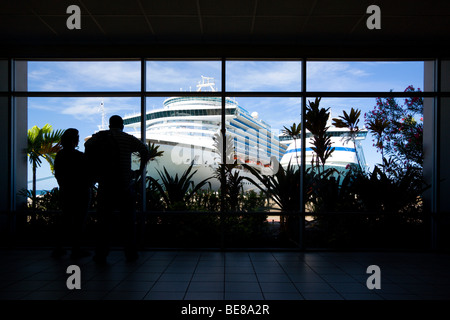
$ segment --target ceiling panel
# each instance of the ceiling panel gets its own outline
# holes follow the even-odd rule
[[[226,35],[224,36],[233,35],[248,35],[251,33],[252,19],[251,17],[231,17],[233,18],[225,17],[207,17],[202,17],[204,33],[210,35]]]
[[[173,15],[180,16],[196,16],[198,12],[196,0],[139,0],[141,3],[144,10],[145,14],[153,16],[168,16]]]
[[[262,0],[258,0],[256,12],[258,16],[290,16],[294,15],[299,16],[309,15],[309,13],[315,2],[314,0],[290,1],[284,1]]]
[[[106,35],[129,36],[133,37],[138,36],[152,35],[153,33],[143,16],[139,16],[135,17],[131,16],[121,16],[117,17],[111,16],[95,16],[95,18],[99,24],[102,28]]]
[[[324,45],[331,44],[358,46],[362,40],[366,43],[373,42],[377,47],[384,41],[395,41],[395,45],[408,45],[425,43],[443,47],[450,39],[450,1],[446,0],[423,1],[417,0],[216,0],[18,0],[12,1],[0,0],[0,36],[3,44],[8,48],[17,43],[51,44],[56,46],[63,44],[83,43],[83,39],[89,45],[114,45],[114,43],[133,42],[136,46],[162,43],[175,44],[181,43],[228,44],[247,42],[271,45],[272,43],[303,44],[305,39],[314,39],[315,43]],[[80,5],[82,30],[67,30],[66,21],[69,16],[66,12],[67,5]],[[366,21],[369,16],[366,12],[367,6],[374,3],[381,8],[381,30],[367,30]]]
[[[328,16],[361,16],[365,14],[368,6],[377,2],[372,0],[347,0],[343,1],[331,0],[317,0],[313,10],[312,11],[312,15],[321,16],[323,15]]]
[[[156,35],[161,36],[168,35],[172,36],[174,35],[178,35],[182,36],[187,34],[198,35],[201,33],[200,23],[198,17],[194,16],[195,17],[151,17],[150,20]]]
[[[306,17],[282,17],[284,18],[276,17],[256,17],[254,27],[253,33],[256,35],[281,35],[285,36],[286,35],[301,34],[302,29],[307,19]]]
[[[255,10],[255,6],[256,0],[251,1],[233,0],[224,1],[220,0],[200,0],[199,3],[200,11],[202,16],[229,16],[233,17],[238,16],[253,16]]]
[[[142,11],[137,0],[133,0],[82,0],[78,2],[81,2],[80,8],[86,8],[91,14],[96,15],[142,15]],[[70,1],[74,4],[79,1],[74,1]]]

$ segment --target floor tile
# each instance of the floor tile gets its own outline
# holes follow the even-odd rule
[[[226,267],[225,270],[226,273],[241,273],[239,274],[246,273],[255,273],[255,272],[252,266],[247,266],[249,267]]]
[[[46,291],[40,290],[32,292],[29,293],[22,297],[23,300],[59,300],[61,299],[68,294],[68,290],[67,289],[64,291]]]
[[[258,282],[225,282],[225,291],[228,292],[239,292],[243,293],[254,292],[261,292],[261,289]]]
[[[336,283],[329,283],[329,285],[333,287],[337,292],[344,293],[371,293],[371,289],[370,291],[365,284],[357,283],[346,283],[338,282]]]
[[[225,292],[225,300],[264,300],[262,293],[258,292]]]
[[[162,275],[161,273],[152,273],[144,272],[146,273],[140,272],[136,272],[128,275],[125,279],[125,280],[132,281],[155,281],[159,279]]]
[[[340,295],[337,293],[302,293],[302,294],[306,300],[343,300],[344,298]]]
[[[153,287],[154,283],[155,282],[147,281],[122,281],[122,282],[117,285],[117,286],[112,289],[115,291],[142,291],[147,292]]]
[[[51,258],[47,249],[22,250],[0,250],[0,299],[50,300],[83,299],[134,300],[180,300],[184,299],[201,300],[263,300],[339,299],[356,300],[383,299],[388,300],[450,300],[450,255],[429,253],[368,252],[271,252],[155,251],[143,251],[139,260],[134,263],[127,263],[121,250],[112,250],[106,266],[96,265],[90,258],[77,261],[81,269],[81,290],[68,290],[66,284],[66,267],[75,262],[67,257],[56,260]],[[367,275],[366,267],[377,263],[381,269],[381,290],[369,290],[366,286]]]
[[[299,292],[293,283],[275,282],[265,282],[260,284],[262,292],[266,293],[267,292],[287,292],[294,293]]]
[[[103,298],[105,300],[143,300],[147,293],[146,291],[114,291],[106,294]]]
[[[191,274],[193,273],[164,273],[159,277],[158,281],[190,281],[193,275]]]
[[[384,300],[383,297],[375,293],[350,293],[340,292],[340,293],[346,301],[347,300]]]
[[[166,292],[155,291],[151,291],[145,295],[143,299],[146,300],[183,300],[184,296],[185,296],[185,292],[176,292],[172,291]]]
[[[156,292],[185,292],[189,284],[189,282],[185,281],[159,281],[154,284],[154,285],[151,290],[151,291]]]
[[[263,292],[264,298],[266,300],[304,300],[304,298],[300,293],[296,292]]]
[[[223,273],[195,273],[192,278],[191,280],[192,282],[201,281],[221,281],[223,282],[225,277]]]
[[[317,283],[304,282],[300,283],[295,283],[295,285],[299,292],[303,294],[304,293],[333,293],[337,292],[327,283]]]
[[[187,300],[223,300],[224,298],[224,293],[222,292],[194,292],[188,291],[184,299]]]
[[[257,273],[257,277],[259,282],[263,283],[268,282],[275,282],[288,283],[292,282],[290,277],[287,274],[283,273]]]
[[[224,283],[223,281],[219,281],[217,282],[192,282],[190,283],[188,288],[188,292],[223,292],[225,288]]]
[[[225,276],[225,281],[230,282],[257,282],[258,280],[256,274],[252,273],[226,273]]]

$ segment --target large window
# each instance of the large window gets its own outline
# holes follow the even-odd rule
[[[329,246],[334,233],[346,233],[332,228],[338,225],[324,216],[329,211],[347,212],[360,211],[387,214],[386,203],[363,203],[363,196],[352,191],[345,195],[344,179],[349,171],[358,170],[368,178],[378,168],[387,179],[394,179],[382,158],[396,165],[396,171],[405,170],[412,165],[420,169],[423,164],[422,140],[423,112],[420,107],[424,92],[424,61],[347,61],[273,60],[142,60],[111,61],[28,61],[27,91],[20,93],[28,102],[27,127],[51,125],[54,131],[74,127],[80,131],[80,151],[84,150],[83,141],[97,131],[106,129],[109,117],[116,113],[125,119],[125,131],[141,139],[156,151],[164,151],[148,164],[146,188],[139,201],[143,211],[149,213],[148,224],[176,237],[183,233],[175,222],[190,223],[196,231],[191,230],[187,238],[209,231],[223,233],[211,242],[211,246],[239,246],[241,240],[248,246],[283,246],[300,245],[305,229],[310,231],[310,239],[323,238],[322,228],[328,228],[326,241],[319,242],[319,246]],[[50,165],[43,160],[36,172],[36,188],[40,194],[57,187]],[[179,185],[181,196],[171,199],[166,194],[168,181],[176,180],[188,172],[193,173],[187,187]],[[323,194],[332,176],[337,183],[335,193]],[[33,185],[31,164],[28,171],[28,190]],[[377,129],[374,121],[385,121],[385,129]],[[394,210],[406,210],[405,206],[422,205],[418,203],[399,205]],[[345,204],[331,197],[350,197]],[[180,212],[192,214],[186,219],[181,217]],[[203,239],[190,244],[201,246]],[[395,116],[383,113],[397,111]],[[159,239],[152,235],[153,244]],[[404,130],[403,135],[393,130]],[[319,113],[314,115],[314,105]],[[356,117],[351,124],[350,116]]]

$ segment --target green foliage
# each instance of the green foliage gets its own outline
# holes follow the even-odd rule
[[[152,182],[154,187],[158,190],[166,205],[168,210],[187,210],[191,198],[195,193],[198,190],[204,186],[210,178],[210,177],[203,180],[196,185],[193,185],[192,178],[197,171],[197,170],[191,173],[193,166],[193,162],[179,178],[177,173],[173,178],[164,166],[164,172],[157,170],[161,180],[161,185],[157,180],[152,177],[148,177]]]
[[[32,164],[33,168],[40,167],[41,163],[42,165],[41,157],[45,159],[49,164],[53,173],[54,169],[54,160],[57,153],[61,148],[60,142],[62,134],[64,133],[64,130],[59,130],[53,131],[52,126],[46,123],[42,128],[35,126],[28,130],[27,139],[27,154],[29,157],[30,164]]]
[[[343,109],[343,116],[339,116],[338,118],[333,118],[333,125],[339,128],[347,128],[349,131],[347,137],[343,137],[348,141],[352,141],[354,146],[355,152],[357,152],[356,143],[356,138],[359,131],[360,131],[358,126],[360,114],[361,114],[361,110],[352,108],[349,114]],[[358,153],[356,157],[360,168],[362,169],[361,163],[359,162],[359,158]]]
[[[343,112],[343,116],[339,116],[338,118],[333,118],[333,125],[339,128],[348,128],[351,133],[357,133],[359,130],[358,125],[359,121],[359,117],[361,113],[361,110],[356,109],[356,111],[352,106],[350,113],[348,114],[344,109]]]
[[[242,165],[248,170],[262,183],[263,187],[249,176],[244,178],[249,181],[259,188],[266,196],[272,199],[282,212],[298,212],[300,209],[300,171],[289,163],[285,169],[280,165],[275,175],[270,175],[266,176],[261,174],[254,168],[247,165]]]
[[[312,160],[312,167],[316,166],[318,169],[321,164],[323,170],[324,170],[326,161],[331,155],[335,149],[331,147],[332,144],[331,139],[331,135],[327,131],[329,127],[327,127],[327,122],[329,118],[330,114],[328,111],[329,109],[320,108],[319,106],[321,98],[316,98],[314,102],[309,101],[309,104],[306,108],[305,121],[306,128],[311,132],[312,136],[311,140],[313,145],[312,149],[315,153],[316,161]]]
[[[147,161],[153,161],[157,158],[162,156],[164,152],[165,151],[160,151],[158,150],[160,146],[159,145],[155,145],[155,143],[150,143],[149,141],[148,145],[149,151],[149,160]]]
[[[54,161],[57,153],[61,148],[60,142],[64,130],[59,130],[53,131],[52,126],[46,123],[42,128],[35,126],[28,130],[27,139],[27,150],[26,150],[30,163],[32,166],[33,179],[32,196],[33,206],[37,207],[33,204],[36,202],[36,169],[41,166],[42,162],[41,157],[45,159],[49,164],[53,174],[54,170]]]
[[[300,165],[299,158],[299,157],[297,154],[297,140],[300,136],[301,132],[301,123],[298,124],[298,125],[295,123],[293,123],[290,128],[284,127],[283,133],[288,136],[289,136],[294,140],[294,144],[296,156],[297,165]]]
[[[405,98],[404,104],[400,104],[396,99],[392,97],[386,98],[376,98],[376,105],[373,110],[365,114],[365,121],[367,126],[376,137],[376,143],[374,144],[382,153],[382,159],[386,155],[387,157],[395,159],[404,168],[411,166],[418,168],[422,168],[423,164],[423,99],[420,97]],[[409,86],[404,91],[413,93],[420,92],[420,88],[416,90],[413,86]]]

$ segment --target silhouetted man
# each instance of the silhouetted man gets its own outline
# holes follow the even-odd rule
[[[109,119],[109,130],[98,132],[85,142],[85,151],[91,166],[91,171],[95,182],[98,182],[98,219],[99,229],[97,246],[94,260],[99,263],[105,263],[109,250],[110,224],[112,217],[112,212],[117,208],[120,212],[121,224],[125,256],[128,261],[135,261],[138,257],[135,230],[135,217],[136,197],[134,183],[134,179],[138,178],[149,158],[149,152],[146,145],[134,136],[123,132],[124,125],[121,116],[115,115]],[[131,155],[137,152],[140,156],[140,169],[136,171],[131,171]]]
[[[71,256],[76,259],[90,254],[86,251],[81,249],[81,238],[90,198],[91,183],[89,179],[87,163],[85,155],[81,152],[75,149],[78,145],[79,141],[79,134],[77,129],[69,128],[63,134],[61,138],[61,144],[63,148],[56,155],[54,164],[55,176],[59,185],[60,191],[60,201],[63,214],[62,216],[63,226],[57,229],[57,246],[53,252],[53,256],[57,257],[64,254],[63,242],[66,237],[70,237],[70,242],[72,246]]]

